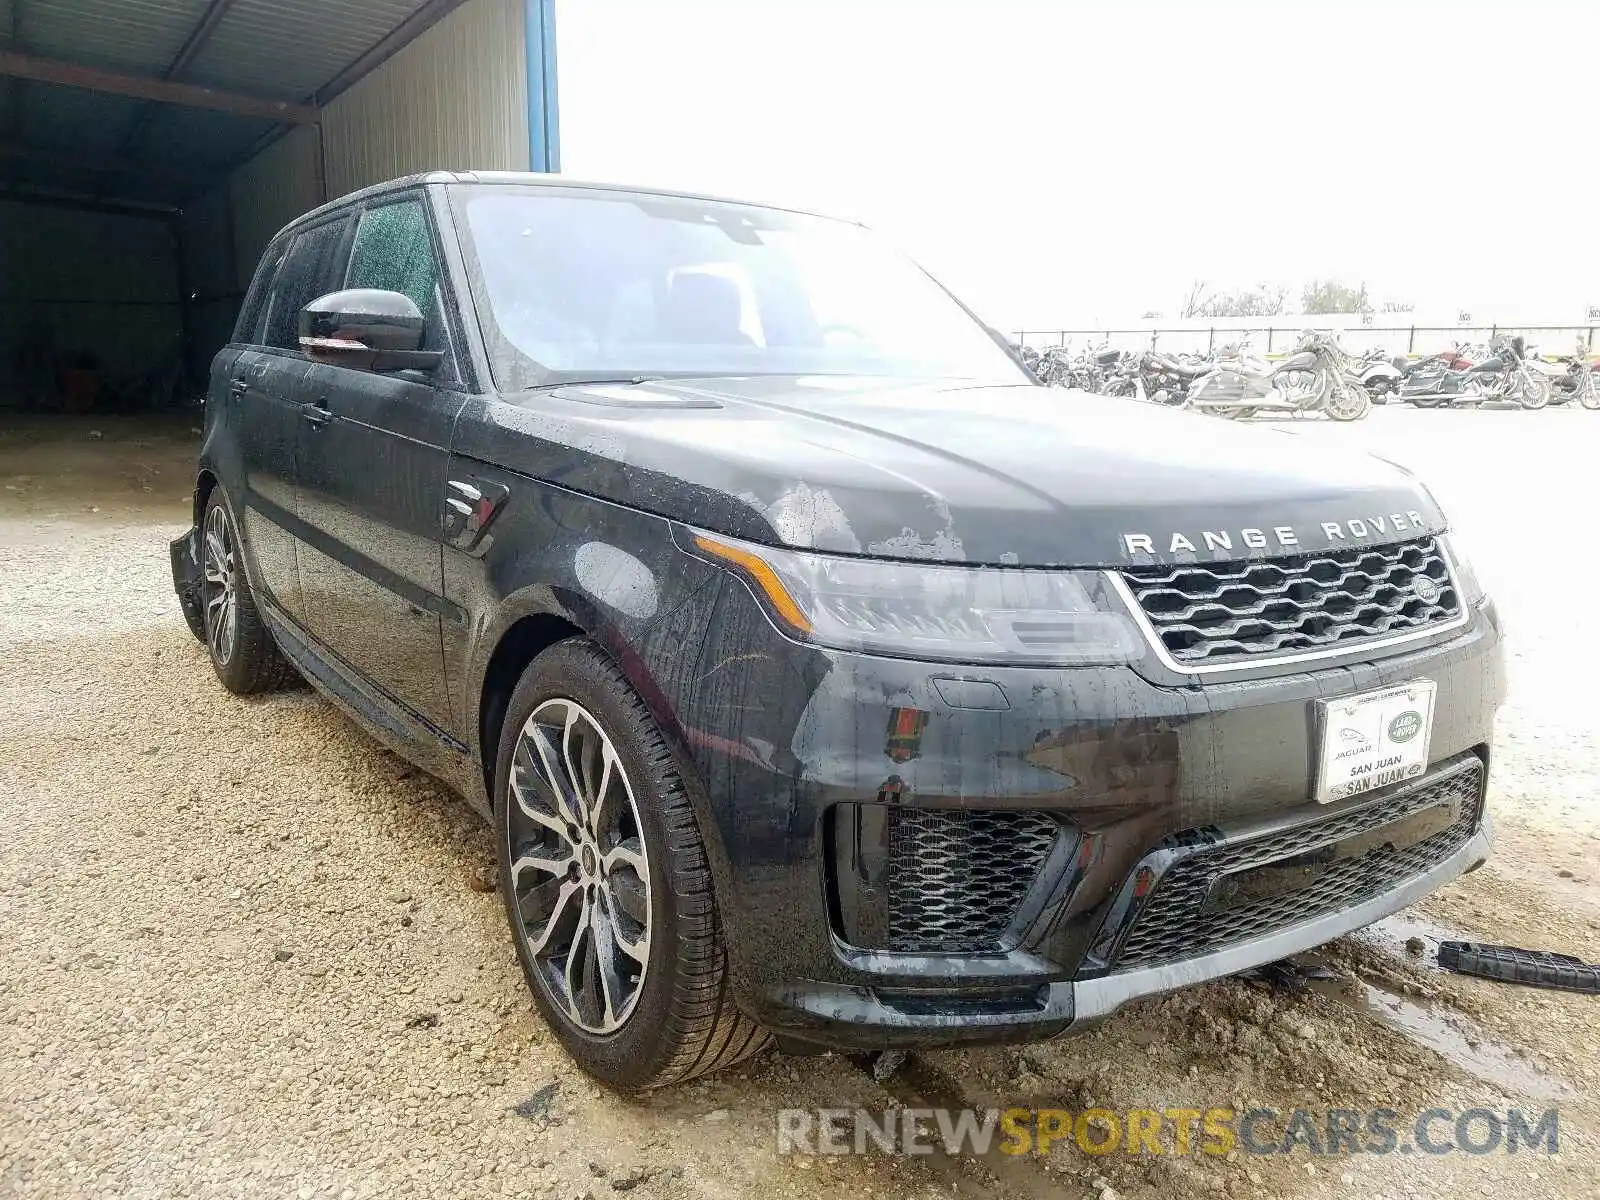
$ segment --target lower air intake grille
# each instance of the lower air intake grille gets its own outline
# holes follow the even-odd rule
[[[1059,830],[1056,822],[1043,814],[987,810],[893,810],[889,820],[889,950],[937,954],[993,951],[1045,861]]]
[[[1327,551],[1305,556],[1123,569],[1122,577],[1157,638],[1177,663],[1197,666],[1241,663],[1411,632],[1421,632],[1459,617],[1463,609],[1437,539],[1426,538],[1387,546]]]
[[[1364,807],[1267,836],[1221,843],[1210,849],[1197,849],[1164,872],[1126,939],[1112,969],[1120,972],[1194,957],[1358,904],[1392,889],[1438,864],[1468,840],[1479,823],[1484,774],[1481,759],[1471,754],[1434,775]],[[1206,904],[1214,882],[1222,875],[1273,865],[1292,867],[1314,862],[1305,887],[1207,912]],[[1450,802],[1458,806],[1458,815],[1450,826],[1403,848],[1367,838],[1370,849],[1349,858],[1316,853]]]

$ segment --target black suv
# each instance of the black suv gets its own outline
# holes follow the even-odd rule
[[[1037,386],[1005,343],[927,276],[856,225],[769,207],[531,176],[463,173],[406,178],[352,195],[298,219],[271,242],[211,378],[191,533],[172,545],[174,585],[224,687],[254,693],[299,673],[396,751],[458,788],[496,827],[500,885],[518,953],[538,1006],[581,1066],[619,1089],[655,1087],[740,1060],[776,1033],[790,1045],[874,1048],[1044,1037],[1093,1023],[1125,1001],[1275,960],[1376,920],[1485,860],[1487,746],[1503,683],[1498,619],[1425,487],[1387,462],[1199,415]]]

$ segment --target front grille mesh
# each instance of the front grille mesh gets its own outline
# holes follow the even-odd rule
[[[1467,841],[1478,824],[1484,774],[1481,760],[1472,755],[1435,775],[1363,808],[1268,836],[1197,851],[1177,862],[1164,873],[1124,942],[1113,970],[1121,971],[1191,958],[1362,902],[1395,887],[1437,864]],[[1277,863],[1375,829],[1452,799],[1459,804],[1459,816],[1449,827],[1401,850],[1382,844],[1357,857],[1335,861],[1303,889],[1251,901],[1211,913],[1203,908],[1212,883],[1223,874]]]
[[[987,810],[895,810],[891,813],[889,833],[889,949],[902,952],[963,953],[993,951],[1047,857],[1059,829],[1056,821],[1040,813]]]
[[[1380,547],[1329,551],[1301,557],[1283,557],[1233,562],[1126,568],[1121,573],[1154,632],[1174,660],[1187,665],[1231,663],[1323,648],[1426,628],[1458,617],[1462,610],[1447,564],[1434,537]]]

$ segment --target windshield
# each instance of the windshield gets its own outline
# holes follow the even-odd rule
[[[511,390],[574,378],[623,378],[641,375],[857,374],[1025,382],[1021,371],[982,326],[914,263],[859,226],[829,219],[724,202],[591,190],[495,186],[455,189],[455,202],[475,300],[498,387]]]

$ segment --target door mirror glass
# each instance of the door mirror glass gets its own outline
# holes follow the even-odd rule
[[[425,333],[425,320],[415,301],[398,292],[374,289],[352,289],[323,295],[302,308],[299,319],[299,344],[314,359],[379,371],[410,369],[428,371],[438,366],[443,356],[441,351],[422,349]]]

